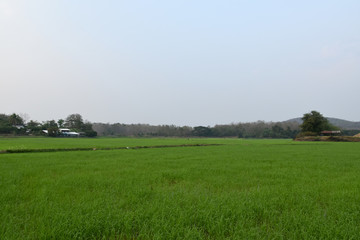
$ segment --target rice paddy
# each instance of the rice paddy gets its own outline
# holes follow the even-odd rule
[[[80,139],[25,138],[0,138],[0,150],[21,149],[101,148],[109,148],[195,144],[216,144],[220,145],[155,148],[127,148],[108,151],[86,151],[7,153],[0,154],[0,239],[211,239],[360,239],[360,143],[310,142],[295,142],[291,140],[250,140],[236,139],[116,138]]]

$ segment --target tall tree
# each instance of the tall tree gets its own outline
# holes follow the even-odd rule
[[[65,126],[72,129],[81,130],[83,129],[84,123],[82,116],[79,114],[70,114],[65,120]]]
[[[303,122],[300,126],[302,132],[311,132],[319,134],[321,133],[321,131],[334,129],[334,128],[323,115],[316,111],[312,111],[309,113],[304,114],[302,118]]]
[[[60,118],[57,122],[59,128],[63,128],[64,126],[65,120],[61,119]]]
[[[13,114],[9,116],[9,120],[10,124],[14,126],[17,125],[22,125],[24,124],[24,120],[18,115],[14,113]]]

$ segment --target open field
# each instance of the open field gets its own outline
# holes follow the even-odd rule
[[[196,139],[170,139],[100,138],[96,139],[0,138],[0,150],[13,149],[37,149],[91,147],[119,147],[194,144],[224,144],[218,146],[133,149],[98,151],[0,154],[0,239],[215,239],[360,239],[360,143],[308,142],[296,142],[289,140]]]

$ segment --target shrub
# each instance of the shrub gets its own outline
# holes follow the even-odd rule
[[[96,137],[97,136],[97,132],[92,130],[87,130],[89,131],[85,131],[85,136],[88,137]]]

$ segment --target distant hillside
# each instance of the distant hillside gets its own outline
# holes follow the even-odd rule
[[[336,118],[327,118],[329,122],[333,125],[345,130],[360,130],[360,122],[356,122],[350,121],[345,120]],[[300,118],[292,118],[294,119],[290,119],[286,121],[283,122],[296,122],[300,124],[302,123],[302,119]]]

